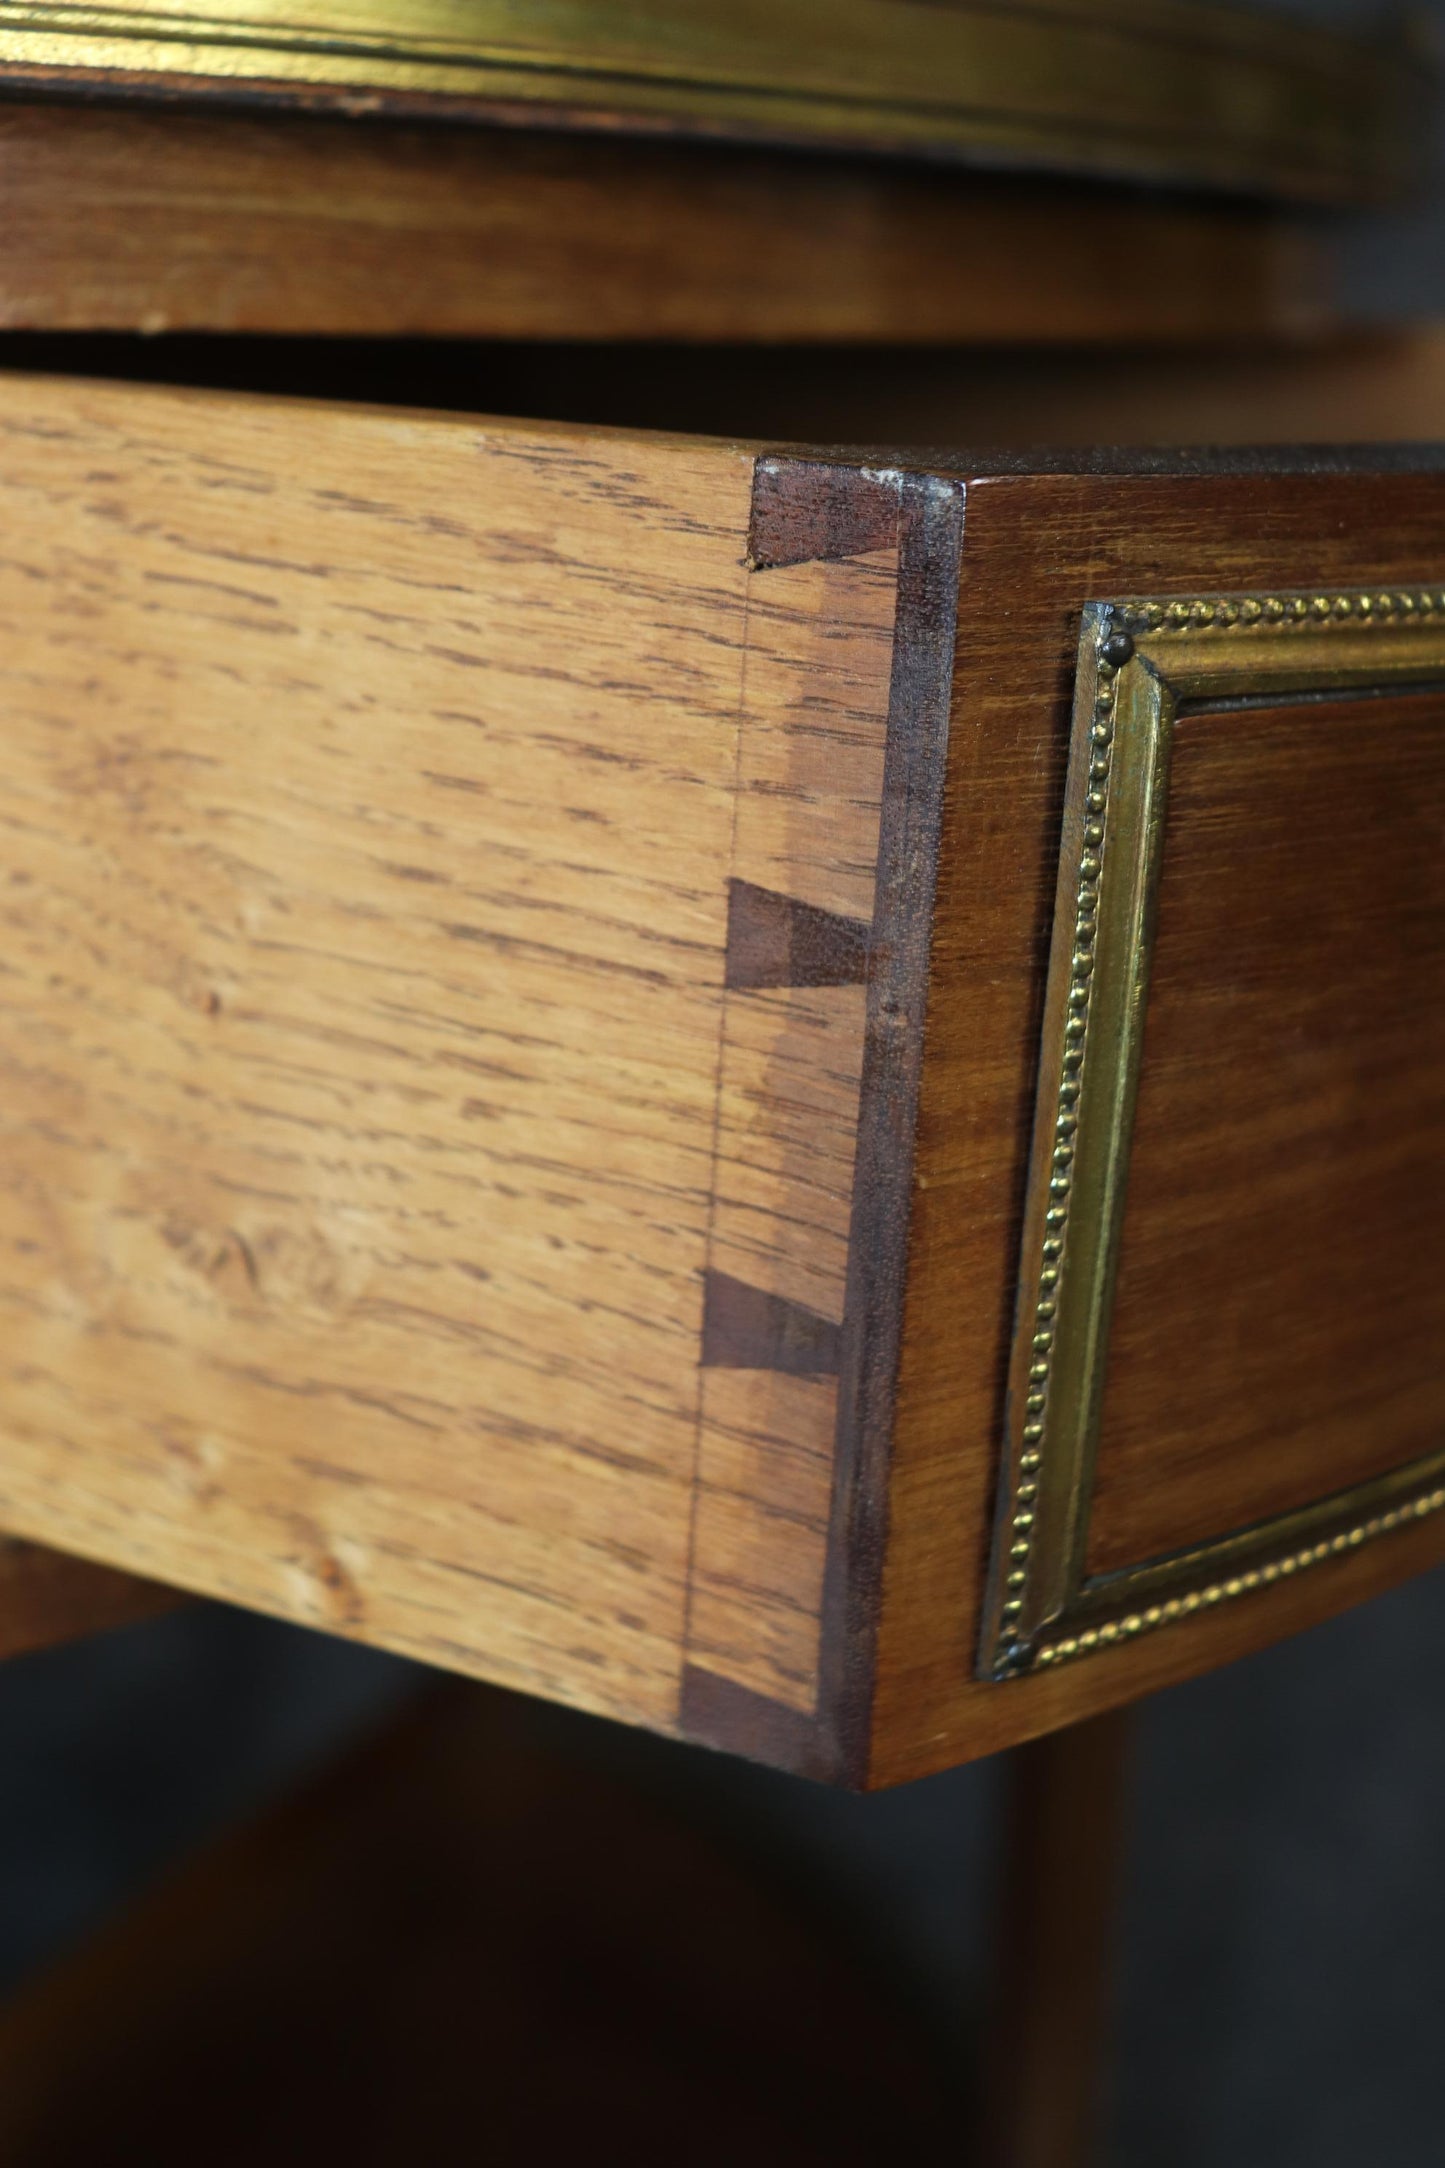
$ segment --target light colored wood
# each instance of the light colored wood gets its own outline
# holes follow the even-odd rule
[[[704,1596],[695,1662],[721,1643],[749,1681],[787,1671],[800,1706],[815,1680],[834,1381],[699,1370],[703,1274],[711,1250],[786,1296],[842,1284],[795,1231],[825,1224],[837,1258],[863,1025],[858,988],[723,993],[729,874],[797,882],[812,899],[867,905],[877,830],[892,611],[887,562],[752,576],[745,568],[751,457],[712,446],[8,378],[0,402],[7,966],[0,1157],[0,1522],[243,1603],[667,1728],[677,1720],[691,1544]],[[735,1583],[773,1593],[738,1607]],[[747,587],[774,581],[750,618]]]
[[[11,329],[271,332],[566,339],[965,341],[981,339],[1165,339],[1212,336],[1224,314],[1237,335],[1300,332],[1329,313],[1325,258],[1313,230],[1245,205],[1178,203],[1106,190],[726,148],[337,120],[18,104],[0,105],[0,324]],[[1148,286],[1113,275],[1120,258],[1150,259]]]
[[[822,1604],[831,1500],[837,1387],[835,1378],[774,1377],[760,1370],[708,1369],[703,1375],[696,1514],[686,1646],[689,1659],[707,1671],[808,1715],[817,1704]]]
[[[7,561],[0,600],[7,703],[8,991],[4,1136],[6,1423],[0,1514],[15,1529],[134,1558],[194,1587],[663,1723],[676,1703],[696,1395],[696,1344],[739,687],[747,460],[658,444],[641,478],[626,444],[374,416],[11,382],[0,415]]]
[[[878,854],[896,581],[896,552],[880,551],[847,561],[775,568],[752,581],[732,876],[864,923],[872,918]],[[842,1325],[866,1020],[866,987],[848,985],[728,989],[724,1007],[708,1265]],[[829,1531],[838,1386],[836,1377],[775,1377],[765,1372],[715,1369],[704,1372],[688,1647],[694,1662],[809,1714],[817,1703],[823,1581]]]
[[[843,987],[730,990],[727,998],[719,1094],[718,1159],[708,1258],[714,1268],[803,1305],[840,1325],[843,1317],[857,1117],[865,1025],[865,988]],[[799,1216],[780,1217],[779,1204],[783,1194],[806,1207]]]

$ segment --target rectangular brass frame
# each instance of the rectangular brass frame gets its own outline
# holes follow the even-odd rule
[[[1274,594],[1090,605],[1084,613],[1006,1418],[1006,1443],[980,1658],[982,1675],[1001,1679],[1091,1653],[1256,1589],[1445,1506],[1445,1448],[1295,1512],[1112,1574],[1088,1577],[1085,1564],[1094,1464],[1144,1026],[1175,717],[1182,702],[1445,683],[1445,587],[1404,593]]]

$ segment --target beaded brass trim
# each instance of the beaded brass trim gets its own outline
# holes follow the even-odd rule
[[[1166,599],[1091,605],[1084,615],[1075,715],[1009,1396],[1008,1433],[981,1660],[983,1674],[999,1679],[1089,1654],[1273,1583],[1445,1507],[1445,1444],[1439,1452],[1296,1512],[1133,1569],[1089,1578],[1085,1568],[1089,1505],[1148,983],[1152,912],[1162,852],[1173,720],[1181,700],[1355,690],[1445,679],[1445,588]]]
[[[1033,1662],[1043,1669],[1136,1637],[1141,1633],[1215,1606],[1220,1602],[1273,1584],[1309,1566],[1359,1547],[1362,1543],[1445,1508],[1445,1488],[1437,1489],[1297,1552],[1289,1553],[1223,1581],[1214,1581],[1141,1611],[1131,1611],[1096,1628],[1089,1628],[1040,1645]]]

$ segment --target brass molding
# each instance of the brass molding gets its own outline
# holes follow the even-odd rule
[[[1140,1566],[1089,1578],[1085,1566],[1090,1500],[1130,1143],[1145,1023],[1154,907],[1162,856],[1174,718],[1182,701],[1372,689],[1445,680],[1445,586],[1411,591],[1230,596],[1089,605],[1083,623],[1009,1389],[1005,1452],[980,1662],[983,1675],[1000,1679],[1084,1656],[1268,1585],[1445,1507],[1445,1448],[1299,1510]]]
[[[1403,44],[1323,32],[1192,0],[950,0],[750,0],[643,0],[622,10],[603,0],[242,0],[213,0],[206,9],[139,0],[125,7],[84,5],[84,0],[0,0],[0,81],[56,90],[264,97],[364,112],[432,106],[548,125],[659,127],[846,149],[921,153],[1221,187],[1311,201],[1373,201],[1396,192],[1418,167],[1426,122],[1420,61]]]

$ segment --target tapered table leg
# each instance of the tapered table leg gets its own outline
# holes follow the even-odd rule
[[[1107,2029],[1115,1905],[1129,1715],[1122,1711],[1070,1727],[1010,1754],[1004,1826],[1004,1871],[994,1950],[994,2001],[985,2049],[983,2168],[1085,2168],[1097,2159],[1102,2052]]]

